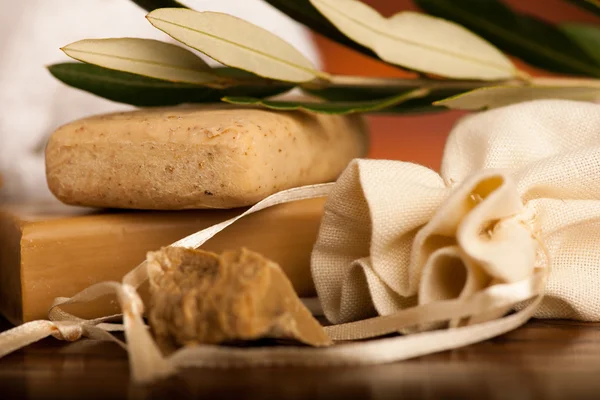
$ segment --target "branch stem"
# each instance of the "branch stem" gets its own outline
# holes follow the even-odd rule
[[[526,86],[530,85],[539,86],[566,87],[596,87],[600,88],[600,79],[573,78],[551,77],[531,77],[526,80],[522,79],[515,79],[495,81],[453,80],[449,80],[418,78],[414,79],[369,77],[337,75],[332,75],[328,81],[313,81],[299,85],[309,89],[323,89],[333,87],[372,88],[384,88],[404,90],[417,88],[436,89],[455,89],[467,91],[490,86]]]

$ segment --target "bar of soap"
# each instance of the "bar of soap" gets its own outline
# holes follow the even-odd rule
[[[241,210],[153,211],[99,211],[57,204],[51,206],[27,205],[0,207],[0,311],[14,324],[46,318],[48,309],[55,297],[73,295],[91,284],[107,280],[119,281],[126,273],[145,259],[147,251],[155,251],[197,231],[237,215]],[[291,203],[270,208],[243,218],[207,242],[202,249],[218,252],[243,246],[265,255],[280,265],[301,297],[316,296],[310,272],[310,254],[317,236],[324,202],[321,198]],[[118,312],[113,296],[84,305],[69,306],[67,310],[87,319]]]
[[[95,207],[175,210],[179,209],[230,208],[251,205],[273,193],[292,187],[334,181],[351,160],[366,155],[366,135],[363,122],[358,116],[338,116],[318,115],[301,112],[279,112],[254,109],[213,107],[193,108],[176,107],[144,110],[91,117],[74,122],[60,128],[52,135],[46,149],[46,169],[49,188],[59,200],[67,204]]]
[[[150,280],[150,304],[148,317],[156,339],[164,350],[173,351],[180,347],[201,344],[226,344],[264,339],[277,339],[290,340],[313,346],[327,346],[333,343],[318,322],[301,302],[288,279],[277,264],[257,253],[244,249],[224,252],[220,255],[207,251],[178,248],[165,248],[148,254],[148,269]]]

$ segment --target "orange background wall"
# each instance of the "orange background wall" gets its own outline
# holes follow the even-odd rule
[[[440,165],[444,142],[448,133],[456,121],[464,113],[453,111],[415,116],[368,116],[372,132],[371,157],[402,160],[416,162],[438,170]],[[325,69],[329,72],[340,74],[378,76],[408,76],[404,72],[347,49],[319,36],[315,35],[323,56]],[[598,19],[564,0],[505,0],[513,9],[532,14],[551,22],[572,21],[598,23]],[[386,15],[390,15],[403,10],[418,10],[411,0],[362,0]],[[546,74],[517,61],[518,65],[533,74],[538,75]]]

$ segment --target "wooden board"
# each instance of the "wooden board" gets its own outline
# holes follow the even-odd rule
[[[537,320],[507,334],[482,343],[392,364],[351,367],[288,368],[284,367],[216,369],[185,369],[175,377],[149,386],[131,385],[126,351],[112,343],[89,340],[69,343],[50,338],[12,354],[0,361],[0,393],[7,399],[125,399],[129,398],[154,399],[266,399],[289,400],[378,399],[382,400],[425,399],[597,399],[600,392],[600,324]]]

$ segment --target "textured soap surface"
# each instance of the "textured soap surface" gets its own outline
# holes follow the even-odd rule
[[[148,270],[150,278],[150,303],[148,318],[157,341],[163,349],[169,352],[183,346],[193,346],[199,344],[227,344],[268,339],[290,340],[313,346],[325,346],[333,344],[320,324],[316,321],[297,296],[289,280],[277,264],[261,255],[243,248],[224,252],[220,255],[207,251],[178,248],[166,248],[148,255]]]
[[[0,206],[0,312],[14,323],[46,318],[48,308],[57,296],[71,296],[93,283],[108,280],[120,280],[126,273],[145,259],[147,251],[154,251],[199,230],[237,215],[241,210],[209,210],[164,212],[152,211],[93,211],[58,204],[51,207],[38,205]],[[243,218],[207,242],[202,249],[218,252],[243,246],[258,252],[277,262],[289,278],[298,294],[303,297],[315,296],[315,292],[310,272],[310,254],[317,235],[324,201],[317,199],[280,205]],[[95,317],[117,311],[114,298],[98,300],[86,306],[77,306],[68,309],[83,317]]]
[[[158,209],[230,208],[251,205],[273,193],[293,187],[335,180],[351,160],[366,155],[366,135],[363,121],[357,116],[340,116],[318,115],[301,112],[282,112],[224,107],[184,108],[179,107],[143,110],[91,117],[63,126],[52,135],[46,149],[46,165],[48,185],[57,198],[67,204],[111,208]]]

